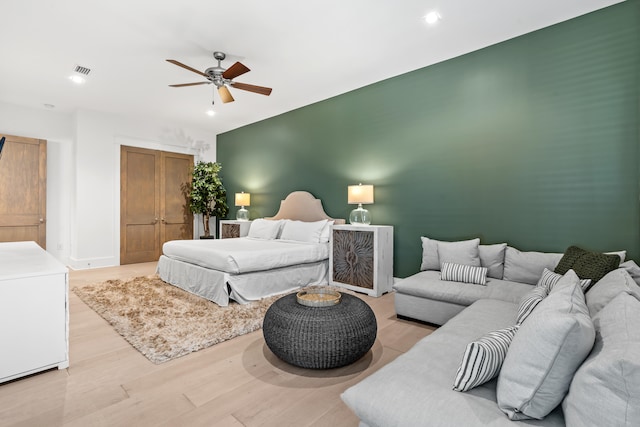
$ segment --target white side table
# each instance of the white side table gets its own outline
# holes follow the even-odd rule
[[[392,290],[393,280],[393,226],[375,225],[364,226],[356,225],[333,225],[330,247],[330,284],[365,293],[374,297],[378,297]]]
[[[248,234],[251,223],[251,221],[229,220],[219,220],[219,234],[220,238],[233,238],[244,237]]]
[[[68,269],[61,263],[34,242],[0,242],[0,325],[0,342],[2,346],[2,363],[0,363],[0,383],[51,368],[66,369],[69,365],[69,350],[68,337],[69,331],[68,292]]]

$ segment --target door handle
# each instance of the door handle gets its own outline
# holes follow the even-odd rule
[[[152,223],[152,224],[156,224],[158,222],[158,218],[156,217]]]

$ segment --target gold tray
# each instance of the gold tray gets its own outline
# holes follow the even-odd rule
[[[299,304],[311,307],[324,307],[336,305],[340,302],[341,296],[339,292],[327,289],[318,288],[318,289],[303,290],[297,293],[297,301]]]

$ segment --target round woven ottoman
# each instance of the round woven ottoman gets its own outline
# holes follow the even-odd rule
[[[343,293],[339,304],[326,307],[311,307],[299,304],[294,293],[281,298],[271,305],[265,315],[263,326],[264,338],[268,347],[277,357],[290,364],[305,368],[320,369],[335,368],[351,364],[366,354],[374,343],[377,332],[377,325],[374,313],[366,303],[357,297]]]

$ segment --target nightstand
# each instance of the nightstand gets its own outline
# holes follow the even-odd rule
[[[330,246],[330,284],[338,286],[377,297],[392,290],[393,280],[393,226],[375,225],[364,226],[356,225],[334,225],[332,231],[332,236]]]
[[[219,235],[221,239],[228,238],[233,238],[244,237],[248,235],[249,229],[252,221],[228,220],[219,220]]]

